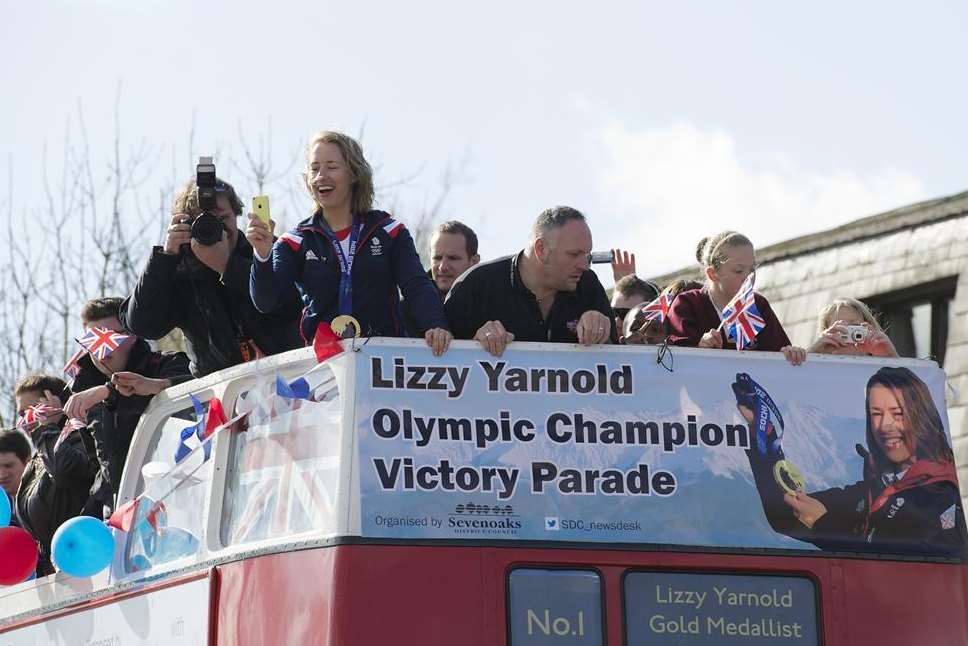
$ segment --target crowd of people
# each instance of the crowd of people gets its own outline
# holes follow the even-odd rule
[[[537,216],[517,253],[482,262],[476,234],[468,225],[452,220],[438,226],[429,241],[430,268],[424,268],[405,223],[374,207],[374,174],[359,144],[346,134],[326,130],[309,139],[303,181],[312,201],[312,214],[289,231],[277,235],[274,222],[249,213],[239,229],[245,206],[230,183],[217,179],[214,213],[223,230],[212,245],[194,235],[192,223],[203,213],[197,181],[188,181],[175,197],[163,245],[154,247],[134,290],[128,297],[101,297],[84,304],[80,324],[96,340],[67,365],[70,384],[57,375],[31,374],[16,383],[18,428],[0,432],[0,483],[15,510],[14,522],[31,533],[39,547],[38,576],[53,572],[50,554],[52,534],[63,521],[80,514],[106,518],[115,507],[121,473],[136,424],[153,396],[167,387],[247,361],[310,344],[320,324],[351,316],[363,336],[420,337],[436,356],[445,353],[452,339],[474,339],[488,353],[499,357],[513,341],[591,344],[666,344],[728,350],[736,343],[722,323],[724,309],[756,267],[755,248],[746,236],[731,230],[702,239],[697,248],[701,281],[680,281],[660,287],[635,275],[635,255],[619,249],[613,251],[614,288],[611,299],[590,264],[594,237],[585,215],[570,206],[553,206]],[[780,352],[795,365],[812,353],[896,356],[896,351],[868,307],[851,297],[833,301],[818,314],[818,339],[807,349],[793,346],[765,297],[755,294],[755,304],[766,325],[746,349]],[[186,342],[186,353],[156,352],[147,344],[179,328]],[[653,317],[649,305],[663,297],[669,305],[667,316]]]

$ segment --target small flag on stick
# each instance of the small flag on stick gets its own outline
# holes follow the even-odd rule
[[[98,360],[103,360],[110,354],[121,346],[131,336],[103,327],[92,327],[78,341],[85,350]]]
[[[721,315],[722,321],[720,326],[725,328],[729,337],[735,339],[737,351],[751,346],[760,331],[765,328],[766,323],[756,307],[754,290],[755,272],[752,272],[746,279],[735,296],[722,311]]]

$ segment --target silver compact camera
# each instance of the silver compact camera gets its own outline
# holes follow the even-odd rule
[[[865,341],[869,332],[866,326],[862,325],[846,325],[846,333],[840,334],[843,341],[857,344]]]

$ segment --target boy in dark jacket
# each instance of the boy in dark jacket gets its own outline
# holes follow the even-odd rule
[[[65,417],[61,412],[61,402],[67,391],[67,386],[60,378],[44,375],[31,375],[20,380],[14,389],[18,413],[21,417],[21,426],[30,438],[35,450],[23,473],[16,499],[16,512],[21,526],[31,534],[38,543],[39,551],[37,575],[44,576],[54,572],[51,562],[51,541],[56,530],[65,521],[82,514],[97,468],[95,462],[90,459],[90,449],[82,432],[64,430]],[[25,415],[31,407],[41,403],[49,409],[46,415],[37,415],[35,421],[26,422]]]
[[[68,417],[85,421],[94,440],[99,469],[91,494],[92,500],[88,509],[93,514],[109,513],[113,509],[129,447],[138,421],[154,395],[171,386],[191,379],[188,357],[183,353],[169,353],[153,352],[144,340],[131,335],[115,350],[101,360],[87,353],[78,360],[79,370],[72,386],[73,394],[64,408]],[[85,329],[102,328],[119,332],[124,331],[119,319],[120,298],[98,298],[87,302],[82,308],[81,317]]]
[[[33,451],[29,440],[24,433],[16,429],[5,429],[0,431],[0,488],[9,499],[11,509],[15,509],[16,501],[16,495],[19,488],[23,473],[31,457]],[[11,517],[10,522],[11,526],[20,526],[15,512]]]
[[[120,318],[126,328],[144,339],[159,339],[179,327],[185,336],[192,374],[197,377],[256,358],[303,346],[298,327],[302,309],[298,293],[291,285],[280,294],[280,307],[268,315],[256,310],[249,297],[249,274],[253,259],[252,248],[244,236],[238,235],[236,219],[242,212],[242,204],[230,184],[217,180],[216,215],[224,227],[223,238],[213,245],[203,245],[191,236],[191,221],[200,214],[197,185],[193,179],[177,194],[172,210],[173,214],[163,247],[155,247],[134,291],[125,301]]]

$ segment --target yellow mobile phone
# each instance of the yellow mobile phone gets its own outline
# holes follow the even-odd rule
[[[270,224],[270,206],[269,197],[265,195],[254,196],[252,201],[253,211],[260,219],[268,225]]]

